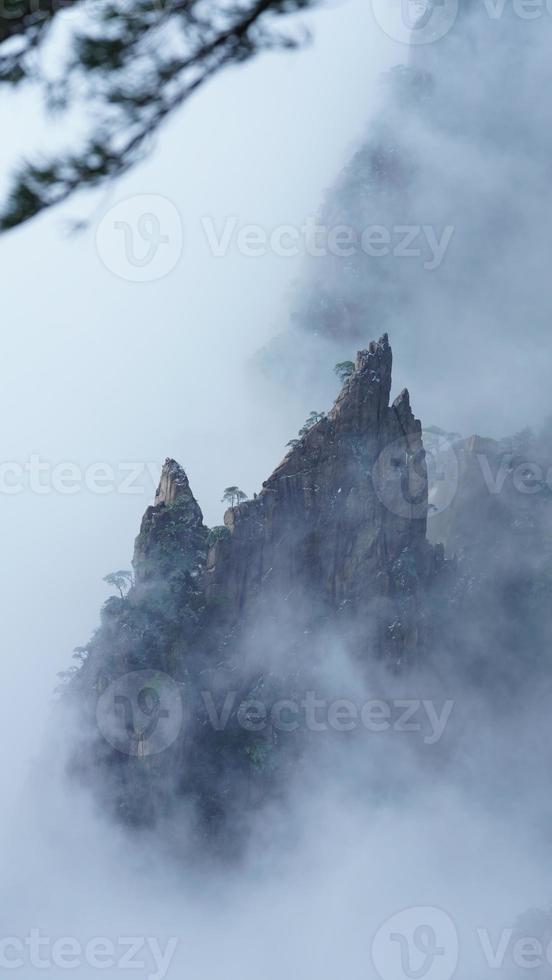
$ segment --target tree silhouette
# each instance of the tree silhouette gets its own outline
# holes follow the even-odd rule
[[[51,113],[78,113],[86,128],[79,148],[19,165],[7,200],[0,207],[0,232],[18,225],[42,211],[67,199],[80,188],[95,188],[123,174],[143,158],[163,123],[204,83],[228,65],[241,63],[267,49],[296,47],[305,40],[306,31],[274,30],[278,18],[309,6],[312,0],[242,0],[238,3],[215,0],[208,6],[193,0],[95,0],[91,5],[82,0],[7,0],[0,12],[0,86],[37,85]],[[56,71],[46,50],[54,27],[63,28],[56,36]],[[70,10],[72,17],[60,16]]]
[[[230,486],[225,489],[222,498],[222,502],[228,503],[231,508],[233,508],[237,505],[248,499],[246,494],[236,486]]]
[[[308,417],[303,426],[299,431],[299,437],[303,437],[315,425],[323,419],[325,418],[325,413],[316,412],[312,410]]]
[[[133,572],[129,570],[120,570],[109,574],[104,577],[103,580],[106,584],[115,588],[119,591],[121,598],[125,598],[134,582]]]
[[[334,372],[342,383],[346,381],[355,371],[355,365],[353,361],[347,360],[342,362],[337,363],[334,368]]]

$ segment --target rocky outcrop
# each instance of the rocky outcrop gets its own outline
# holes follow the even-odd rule
[[[426,459],[420,422],[414,417],[406,390],[391,402],[392,353],[386,335],[361,352],[332,409],[307,426],[254,498],[226,512],[224,529],[208,530],[182,467],[167,458],[153,506],[147,508],[134,551],[135,584],[126,596],[112,596],[104,606],[100,628],[78,656],[82,661],[66,692],[82,721],[82,736],[74,754],[73,770],[87,785],[92,781],[103,807],[132,825],[149,826],[182,808],[208,840],[243,840],[244,813],[282,796],[312,744],[309,725],[287,730],[273,723],[271,705],[301,705],[309,691],[329,702],[343,697],[343,673],[354,677],[353,693],[376,682],[398,687],[400,699],[422,675],[424,686],[444,677],[447,698],[457,681],[458,702],[471,685],[500,711],[509,708],[523,686],[545,676],[552,615],[552,479],[546,460],[552,451],[552,426],[538,445],[529,433],[500,443],[475,437],[453,443],[454,467],[436,470],[437,478],[446,476],[445,496],[432,494],[431,544],[427,537],[428,493]],[[266,707],[266,724],[245,723],[239,707],[243,702]],[[405,668],[423,661],[423,673]]]
[[[183,469],[173,459],[166,459],[154,503],[144,515],[134,554],[135,583],[126,597],[112,597],[103,609],[102,622],[70,687],[89,729],[79,753],[78,768],[86,781],[91,770],[101,773],[102,802],[130,823],[150,824],[183,798],[200,817],[201,825],[210,828],[243,823],[243,787],[252,806],[288,783],[290,767],[309,734],[304,731],[290,741],[269,725],[260,735],[255,727],[245,730],[236,705],[222,729],[212,723],[204,693],[219,707],[237,692],[272,703],[293,697],[298,704],[308,691],[321,689],[326,658],[336,650],[367,668],[376,656],[395,669],[422,656],[428,644],[428,599],[439,553],[426,540],[427,478],[420,422],[414,417],[406,390],[390,402],[392,354],[386,335],[357,354],[355,367],[330,412],[307,427],[255,497],[225,513],[226,532],[208,531]],[[171,735],[165,751],[158,754],[144,743],[155,710],[162,711]],[[106,744],[95,722],[99,697],[116,738]],[[186,723],[171,729],[175,698],[186,702]],[[128,758],[117,748],[127,737],[131,725],[132,743],[143,746],[139,755]],[[147,683],[136,701],[137,685],[146,674]],[[125,705],[127,727],[118,732]]]
[[[210,551],[205,579],[207,596],[225,601],[230,616],[235,618],[254,609],[282,604],[304,609],[303,619],[345,611],[362,619],[375,618],[379,624],[373,636],[377,652],[393,652],[399,656],[413,654],[421,641],[419,592],[433,572],[433,551],[426,541],[427,483],[420,422],[414,417],[406,390],[390,405],[392,354],[386,335],[357,354],[355,370],[345,384],[332,410],[307,431],[269,478],[256,498],[226,512],[225,523],[231,534],[217,542]],[[397,637],[400,633],[404,649],[397,651]]]
[[[167,458],[164,463],[158,487],[155,496],[154,506],[159,507],[163,505],[168,506],[184,500],[189,504],[193,512],[192,517],[199,522],[203,521],[200,509],[192,495],[186,473],[174,459]]]
[[[209,534],[183,468],[173,459],[165,460],[154,504],[146,510],[135,546],[134,559],[135,584],[124,601],[109,605],[110,664],[116,658],[114,636],[124,636],[122,668],[138,663],[150,666],[143,637],[155,636],[155,667],[168,666],[182,677],[195,666],[228,658],[242,659],[250,637],[276,625],[282,645],[302,645],[305,636],[333,627],[351,636],[351,651],[362,657],[387,656],[395,665],[421,654],[427,639],[426,596],[440,556],[426,539],[427,505],[427,474],[420,422],[414,417],[406,389],[391,403],[392,353],[386,334],[357,355],[355,367],[330,412],[306,429],[253,499],[226,511],[224,534]],[[186,660],[193,650],[193,665]]]
[[[153,505],[148,508],[143,518],[139,535],[136,540],[133,562],[136,584],[139,588],[152,579],[167,578],[186,571],[189,575],[198,576],[206,548],[208,530],[204,525],[202,512],[192,493],[185,471],[174,459],[166,458]]]

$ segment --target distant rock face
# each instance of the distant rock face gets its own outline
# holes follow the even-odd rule
[[[497,702],[501,691],[519,691],[522,685],[533,682],[549,659],[549,639],[552,622],[552,496],[550,477],[550,441],[541,445],[531,434],[521,432],[512,438],[499,441],[474,435],[452,444],[458,467],[457,488],[450,505],[430,520],[430,539],[444,546],[448,573],[444,578],[443,602],[435,606],[432,618],[436,630],[442,638],[441,647],[451,649],[455,661],[484,688],[494,689]]]
[[[346,610],[355,616],[375,616],[380,624],[373,637],[379,653],[393,650],[399,656],[414,652],[420,640],[417,595],[434,570],[434,554],[426,540],[427,482],[420,423],[413,415],[406,390],[390,405],[392,353],[386,336],[357,354],[355,371],[345,384],[331,412],[316,422],[291,450],[264,485],[258,497],[228,511],[224,518],[231,535],[217,542],[210,551],[205,578],[207,597],[223,599],[234,618],[260,604],[287,603],[290,607],[304,605],[321,615]],[[404,650],[397,651],[397,636],[401,633]]]
[[[414,24],[418,11],[427,11],[427,31],[414,29],[411,44],[397,44],[397,64],[381,78],[381,102],[346,167],[324,194],[317,217],[321,249],[307,259],[294,287],[288,324],[258,357],[267,379],[285,389],[328,391],[319,364],[346,357],[353,344],[362,346],[379,331],[389,330],[402,363],[412,364],[411,384],[423,390],[466,392],[467,378],[482,409],[466,409],[474,400],[462,397],[463,413],[470,427],[484,424],[498,432],[514,428],[517,415],[527,418],[548,412],[549,355],[542,349],[542,338],[552,318],[552,293],[548,288],[548,243],[544,230],[550,228],[552,202],[548,192],[551,133],[549,100],[540,99],[538,111],[526,112],[535,92],[549,91],[552,78],[552,17],[519,18],[517,3],[503,3],[490,15],[490,4],[476,0],[418,3],[411,0],[373,4],[377,21],[394,36],[394,10],[398,22]],[[330,244],[329,234],[345,227],[356,245],[340,249]],[[524,349],[545,353],[522,366],[518,351],[520,322],[524,322]],[[488,365],[493,362],[493,373],[512,394],[511,399],[494,398],[496,388],[488,384]],[[378,243],[374,249],[362,237],[374,229]],[[447,31],[441,37],[437,25],[451,16]],[[380,234],[388,241],[388,247],[379,248]],[[438,419],[439,405],[427,409]],[[434,28],[439,40],[429,44]],[[436,385],[436,371],[441,372],[441,385]],[[443,244],[436,250],[433,235]],[[543,14],[545,4],[534,5]],[[432,350],[431,358],[419,353]]]
[[[548,537],[552,519],[550,488],[545,480],[550,466],[547,456],[536,446],[524,445],[508,439],[501,441],[474,435],[458,441],[452,447],[458,463],[458,486],[450,505],[430,521],[431,540],[442,542],[448,558],[476,556],[490,568],[511,566],[514,555],[517,570],[527,560],[534,560],[542,553],[544,541]],[[506,551],[511,553],[507,562]]]

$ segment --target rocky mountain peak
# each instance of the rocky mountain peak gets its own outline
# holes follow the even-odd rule
[[[187,475],[181,465],[175,460],[171,458],[166,458],[162,470],[159,484],[155,496],[154,506],[167,505],[171,505],[182,498],[193,499]]]
[[[420,422],[414,417],[406,390],[390,405],[392,352],[386,335],[357,353],[355,370],[347,379],[331,411],[314,422],[295,443],[254,499],[229,510],[224,519],[230,534],[217,541],[209,554],[205,585],[208,598],[223,601],[230,617],[238,618],[259,605],[282,603],[326,611],[329,615],[348,606],[357,615],[375,620],[382,616],[376,647],[387,650],[388,625],[408,619],[403,635],[416,646],[421,635],[414,623],[419,612],[415,596],[433,568],[433,550],[426,541],[427,483]],[[408,594],[408,612],[403,601]]]
[[[187,476],[181,465],[172,458],[167,458],[164,463],[153,506],[148,507],[143,517],[139,535],[136,540],[133,563],[137,586],[153,577],[172,575],[187,563],[197,566],[198,556],[205,547],[208,531],[203,522],[203,514],[191,490]]]
[[[357,354],[355,365],[328,414],[313,413],[284,458],[253,498],[226,511],[224,528],[207,529],[183,468],[173,459],[166,459],[155,499],[144,515],[134,554],[135,588],[113,605],[91,643],[86,666],[74,681],[93,719],[98,688],[137,670],[161,671],[184,690],[196,722],[187,743],[183,733],[156,766],[127,768],[125,760],[111,757],[106,768],[106,794],[131,821],[144,822],[182,796],[193,800],[206,819],[226,819],[231,809],[240,805],[229,773],[235,766],[249,779],[260,749],[254,733],[246,744],[214,734],[196,692],[208,689],[224,702],[228,684],[254,691],[262,684],[265,696],[289,696],[290,684],[312,690],[320,667],[334,642],[364,669],[377,657],[395,670],[422,657],[428,646],[428,597],[433,579],[439,577],[438,551],[426,540],[427,484],[420,423],[414,416],[406,390],[390,403],[392,354],[386,334]],[[105,760],[105,746],[92,735],[88,764]],[[284,772],[287,764],[284,752],[280,763]]]

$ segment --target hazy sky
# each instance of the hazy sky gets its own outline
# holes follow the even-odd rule
[[[300,270],[300,260],[269,255],[257,258],[241,256],[234,246],[223,259],[211,255],[200,218],[222,222],[228,217],[269,228],[285,223],[299,224],[315,213],[323,193],[350,154],[380,96],[379,72],[405,56],[405,48],[392,43],[375,25],[367,5],[359,0],[322,9],[309,18],[315,43],[297,54],[271,54],[216,79],[170,122],[150,159],[105,195],[75,201],[9,235],[0,241],[3,281],[2,459],[9,464],[46,463],[36,480],[50,492],[29,488],[1,497],[3,621],[10,709],[2,718],[4,765],[14,779],[38,737],[35,724],[29,730],[27,708],[44,716],[57,671],[69,665],[73,646],[87,641],[107,592],[101,577],[116,568],[128,567],[141,515],[153,497],[155,479],[142,477],[142,493],[92,493],[84,487],[69,495],[52,488],[52,470],[59,462],[76,464],[84,475],[95,462],[112,465],[120,487],[120,464],[160,464],[168,454],[184,464],[209,524],[222,522],[221,489],[236,482],[251,494],[279,461],[285,445],[312,407],[307,392],[297,401],[267,399],[249,367],[249,358],[285,323],[288,288]],[[139,194],[161,195],[176,205],[184,224],[184,251],[173,271],[159,282],[125,282],[105,268],[96,251],[95,234],[101,216],[120,201]],[[21,151],[33,148],[45,126],[29,98],[4,97],[0,105],[4,137],[0,157],[3,176]],[[66,220],[92,216],[92,228],[78,236],[66,237]],[[16,480],[11,469],[4,471],[4,483]]]

